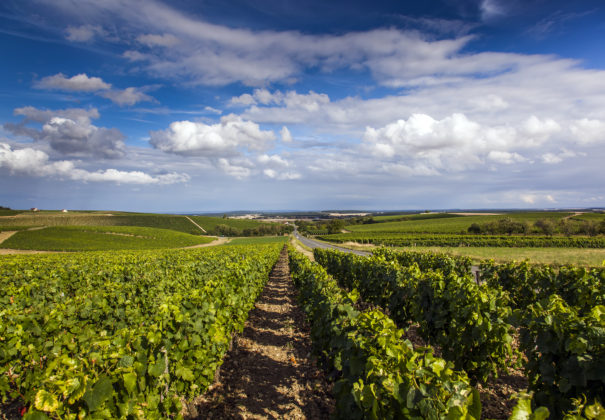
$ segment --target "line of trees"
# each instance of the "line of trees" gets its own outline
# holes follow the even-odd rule
[[[539,219],[532,224],[526,221],[517,221],[507,217],[498,220],[480,224],[474,222],[468,229],[468,233],[475,234],[482,234],[499,235],[506,234],[510,235],[515,234],[523,234],[523,235],[535,233],[551,236],[555,234],[562,234],[567,236],[576,235],[582,235],[595,236],[601,234],[605,234],[605,220],[600,221],[562,219],[558,221],[545,218]]]
[[[254,228],[247,228],[241,229],[224,224],[218,224],[208,233],[219,236],[227,236],[231,237],[236,236],[262,236],[290,234],[293,230],[293,226],[289,225],[264,223]]]

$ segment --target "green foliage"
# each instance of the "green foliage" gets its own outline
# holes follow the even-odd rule
[[[532,393],[520,393],[522,394],[517,396],[517,403],[513,410],[511,415],[508,420],[544,420],[548,419],[550,414],[549,410],[545,407],[539,407],[534,410],[532,407]]]
[[[589,402],[584,395],[582,397],[574,400],[574,409],[567,413],[563,416],[563,420],[577,420],[590,419],[601,420],[605,419],[605,409],[601,403],[598,398],[596,398]]]
[[[332,234],[337,233],[339,233],[345,226],[345,221],[341,219],[333,219],[328,223],[327,227],[328,233]]]
[[[421,271],[432,270],[440,270],[446,275],[454,273],[460,276],[465,276],[471,274],[472,260],[468,257],[457,257],[439,253],[403,251],[395,251],[383,248],[373,250],[373,255],[383,256],[386,260],[393,261],[397,261],[401,266],[406,267],[417,264]]]
[[[238,219],[204,216],[191,216],[191,219],[204,228],[208,233],[223,236],[252,236],[275,235],[291,232],[292,227],[276,223],[270,223],[249,219]]]
[[[255,245],[189,250],[71,254],[68,259],[61,255],[1,257],[0,262],[0,401],[22,398],[28,409],[28,418],[45,418],[43,412],[54,418],[125,418],[158,419],[178,416],[181,398],[189,399],[202,393],[212,383],[215,372],[228,348],[231,334],[242,329],[248,313],[267,280],[270,269],[278,257],[280,245]]]
[[[481,224],[473,223],[468,230],[469,233],[480,234],[480,233],[496,235],[506,234],[510,235],[515,234],[526,234],[530,232],[530,227],[527,221],[516,221],[509,217],[505,217],[497,220]],[[553,225],[549,219],[539,219],[536,223],[543,221],[543,223],[549,223]]]
[[[70,212],[68,213],[57,213],[41,212],[39,213],[25,213],[16,218],[12,218],[0,219],[0,227],[9,226],[111,226],[127,226],[146,227],[175,230],[180,232],[198,235],[203,232],[183,216],[177,215],[145,214],[123,213]]]
[[[467,232],[470,225],[474,223],[481,225],[492,222],[498,222],[498,220],[505,218],[509,219],[510,223],[533,224],[537,219],[546,218],[557,221],[572,214],[565,212],[511,212],[504,215],[479,215],[465,216],[437,213],[439,214],[410,215],[399,221],[386,221],[382,223],[354,225],[347,226],[346,229],[356,232],[406,233],[458,234]],[[382,216],[375,216],[374,220],[378,221],[383,220]]]
[[[430,255],[422,258],[403,253],[400,259],[411,265],[407,267],[400,266],[395,252],[384,250],[378,251],[376,255],[366,258],[331,250],[314,249],[314,257],[345,288],[358,290],[364,300],[388,310],[397,325],[404,328],[411,322],[419,322],[421,335],[427,340],[441,346],[445,358],[454,362],[456,369],[463,369],[475,380],[485,381],[491,375],[506,367],[508,358],[512,355],[511,342],[511,327],[507,322],[512,310],[506,304],[505,295],[500,291],[477,285],[469,275],[460,275],[456,272],[468,272],[468,260],[461,258],[461,267],[457,268],[454,260],[446,256]],[[414,258],[425,265],[425,269],[421,270]],[[427,269],[431,265],[435,270]]]
[[[528,358],[526,369],[530,382],[530,389],[535,392],[534,399],[536,404],[545,406],[558,417],[572,408],[572,399],[584,396],[591,400],[605,395],[605,306],[596,306],[582,317],[575,308],[568,305],[558,295],[552,295],[546,302],[530,305],[525,316],[524,327],[521,332],[521,344]]]
[[[356,232],[343,234],[323,235],[319,238],[333,243],[354,242],[390,246],[437,246],[460,247],[553,247],[576,248],[605,248],[605,237],[576,237],[554,236],[521,236],[467,235],[457,234],[453,235],[439,234],[427,234],[423,235],[387,232]]]
[[[492,288],[500,288],[509,294],[511,305],[516,308],[524,308],[533,303],[543,299],[548,299],[553,293],[561,296],[569,305],[577,307],[580,312],[590,311],[594,305],[605,305],[605,268],[586,268],[568,265],[560,267],[549,265],[531,265],[528,261],[497,264],[490,260],[482,262],[480,269],[480,278]]]
[[[290,238],[287,236],[264,236],[262,237],[257,237],[235,238],[230,240],[225,246],[238,245],[261,244],[285,244]]]
[[[464,373],[454,372],[452,364],[434,356],[429,348],[414,349],[410,342],[402,340],[403,330],[397,329],[393,321],[378,310],[359,312],[354,308],[357,297],[354,291],[348,294],[318,265],[290,249],[290,266],[293,280],[300,291],[300,299],[311,325],[311,334],[316,353],[322,358],[328,370],[337,370],[339,377],[334,389],[337,402],[337,418],[357,419],[410,418],[455,419],[479,419],[481,410],[478,394],[470,385]]]
[[[213,238],[192,235],[165,229],[113,226],[115,227],[75,226],[67,227],[51,227],[38,230],[20,231],[2,243],[0,247],[12,249],[47,250],[56,251],[79,251],[152,249],[175,248],[210,243]]]

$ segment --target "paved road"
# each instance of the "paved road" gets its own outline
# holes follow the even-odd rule
[[[293,234],[298,240],[306,246],[313,249],[315,248],[328,249],[333,249],[362,256],[368,256],[371,254],[370,252],[353,250],[345,248],[340,247],[311,239],[300,235],[296,229]]]

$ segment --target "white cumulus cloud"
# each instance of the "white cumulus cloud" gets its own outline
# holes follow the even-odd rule
[[[101,78],[88,76],[84,73],[78,74],[69,78],[62,73],[59,73],[54,75],[45,77],[36,83],[35,87],[42,89],[58,90],[82,92],[95,92],[101,90],[106,90],[111,88],[111,84],[104,82]]]
[[[91,123],[91,118],[99,118],[99,114],[96,108],[88,109],[43,110],[32,107],[23,107],[14,110],[14,114],[24,116],[23,120],[17,124],[10,123],[4,124],[4,128],[14,134],[28,137],[37,142],[48,144],[54,150],[62,154],[77,156],[92,156],[106,158],[118,158],[124,156],[125,152],[124,136],[119,130],[112,128],[97,127]],[[28,124],[33,122],[42,124],[41,129],[31,128]]]
[[[150,143],[156,148],[165,152],[188,155],[196,155],[210,157],[222,157],[238,155],[244,150],[255,151],[265,150],[271,144],[275,138],[273,131],[261,130],[257,123],[246,121],[235,115],[231,114],[221,118],[219,123],[209,125],[201,122],[179,121],[171,123],[168,129],[151,132]]]
[[[594,119],[583,118],[575,121],[570,125],[570,131],[578,143],[583,144],[589,144],[599,142],[605,142],[605,122]]]
[[[0,143],[0,168],[6,168],[12,174],[24,175],[36,177],[53,177],[77,181],[92,182],[114,182],[120,184],[153,184],[162,185],[186,182],[190,179],[188,174],[170,173],[153,176],[140,171],[123,171],[115,169],[98,170],[93,172],[78,168],[72,161],[50,161],[48,154],[42,151],[29,147],[13,150],[9,144]]]

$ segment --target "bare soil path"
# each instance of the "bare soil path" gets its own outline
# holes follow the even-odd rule
[[[207,231],[192,219],[188,216],[185,216],[189,221],[197,227],[203,232],[207,234]]]
[[[271,273],[269,281],[250,314],[243,333],[234,339],[232,349],[227,355],[221,368],[218,380],[207,393],[193,403],[188,414],[191,418],[208,419],[328,419],[335,403],[330,393],[331,387],[311,356],[311,342],[303,311],[296,305],[296,292],[289,275],[287,253],[282,252],[279,260]]]
[[[209,243],[201,244],[185,247],[182,249],[190,249],[199,248],[222,245],[231,241],[231,239],[229,238],[224,237],[220,237]]]

